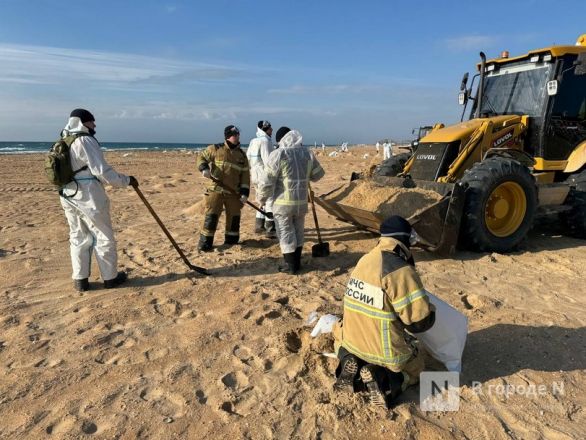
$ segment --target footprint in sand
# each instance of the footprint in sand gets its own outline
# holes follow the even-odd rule
[[[282,316],[280,312],[276,310],[272,310],[258,318],[257,317],[256,324],[258,325],[262,325],[265,320],[273,320],[278,318]]]
[[[289,331],[285,336],[285,347],[289,352],[294,353],[298,353],[302,347],[302,343],[301,339],[299,335],[296,331]]]
[[[182,309],[182,304],[173,298],[161,299],[154,298],[150,303],[154,305],[153,306],[155,312],[163,316],[169,317],[173,317],[181,315]]]
[[[181,395],[169,392],[161,388],[157,387],[152,389],[148,387],[142,390],[139,395],[140,399],[146,402],[160,414],[163,418],[170,417],[176,419],[183,416],[185,412],[186,401]]]

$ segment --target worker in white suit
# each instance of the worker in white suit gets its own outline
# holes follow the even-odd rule
[[[272,142],[271,138],[273,131],[270,121],[263,120],[258,122],[257,126],[256,137],[250,141],[246,154],[249,162],[251,179],[256,191],[257,201],[265,212],[272,213],[273,197],[269,195],[263,205],[259,199],[259,195],[262,191],[264,185],[266,185],[266,175],[264,171],[264,167],[268,160],[269,155],[275,149]],[[257,211],[255,222],[255,233],[260,234],[264,232],[268,238],[276,238],[275,221],[267,218],[262,214]]]
[[[117,271],[117,249],[110,216],[110,204],[103,185],[109,185],[116,187],[138,186],[137,180],[133,177],[118,173],[106,162],[98,141],[94,137],[96,124],[93,115],[85,109],[75,109],[71,113],[67,124],[60,135],[64,138],[73,135],[77,136],[70,148],[70,161],[73,170],[81,170],[75,174],[74,180],[62,188],[60,200],[70,227],[70,249],[73,273],[74,288],[81,292],[89,290],[89,280],[92,254],[94,252],[105,288],[115,288],[127,280],[127,273]]]

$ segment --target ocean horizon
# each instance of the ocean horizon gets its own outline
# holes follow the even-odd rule
[[[154,151],[167,150],[200,150],[206,147],[209,143],[183,143],[141,142],[99,142],[104,151],[119,151],[150,150]],[[42,153],[48,152],[54,142],[35,142],[13,141],[4,141],[0,143],[0,155],[4,154],[19,154]],[[243,144],[242,147],[248,147]]]

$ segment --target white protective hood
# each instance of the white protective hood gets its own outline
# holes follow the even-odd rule
[[[63,138],[70,134],[83,133],[89,134],[89,129],[85,126],[84,126],[79,117],[70,117],[68,121],[61,134]]]
[[[298,147],[302,145],[303,138],[300,132],[296,130],[291,130],[281,139],[279,143],[279,147],[284,148]]]

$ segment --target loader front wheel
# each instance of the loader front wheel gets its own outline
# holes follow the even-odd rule
[[[536,183],[528,168],[517,161],[509,158],[495,157],[477,163],[463,175],[462,182],[468,183],[460,236],[460,247],[480,251],[487,251],[506,252],[515,248],[525,237],[532,225],[538,203]]]
[[[374,169],[374,175],[383,176],[393,177],[401,173],[406,163],[410,157],[410,153],[402,153],[391,157],[385,160]]]

